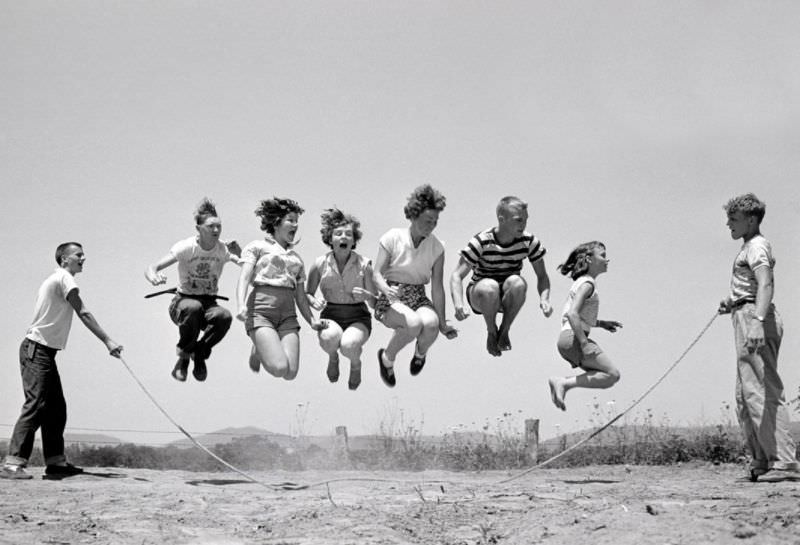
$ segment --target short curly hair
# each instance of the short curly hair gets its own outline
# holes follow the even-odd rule
[[[197,225],[201,225],[210,217],[219,217],[214,204],[208,197],[204,197],[198,205],[195,211],[194,218]]]
[[[728,215],[741,211],[744,215],[755,217],[760,225],[765,215],[766,204],[762,201],[753,193],[748,193],[731,198],[723,207]]]
[[[426,210],[430,209],[438,211],[442,211],[446,205],[446,198],[438,191],[428,184],[416,187],[408,198],[408,202],[404,209],[405,217],[410,220],[417,218]]]
[[[320,231],[322,238],[322,242],[327,246],[332,247],[332,234],[335,229],[344,225],[352,225],[353,233],[353,249],[357,246],[358,241],[362,238],[362,233],[360,229],[360,221],[354,216],[343,212],[339,209],[335,207],[325,210],[321,215],[321,219],[322,227]]]
[[[273,197],[272,199],[262,200],[255,211],[255,215],[261,218],[261,223],[260,229],[270,234],[274,234],[275,228],[285,216],[291,213],[302,214],[304,211],[297,202],[291,199]]]

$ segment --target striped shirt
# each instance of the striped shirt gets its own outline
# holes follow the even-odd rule
[[[490,228],[476,234],[460,253],[464,259],[472,268],[472,283],[488,278],[501,282],[512,275],[520,275],[525,257],[533,264],[544,256],[546,251],[538,238],[526,231],[507,245],[503,245],[495,239],[495,228]]]

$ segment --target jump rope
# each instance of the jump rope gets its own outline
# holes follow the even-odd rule
[[[198,441],[194,437],[172,418],[138,378],[121,354],[119,359],[140,388],[162,414],[184,435],[189,439],[192,444],[232,471],[242,476],[251,482],[272,490],[293,491],[308,489],[338,482],[386,482],[418,485],[418,482],[398,479],[346,477],[326,480],[305,484],[290,482],[268,483],[257,479],[244,471],[237,468],[214,453]],[[658,387],[708,331],[719,314],[716,312],[675,361],[663,372],[661,376],[623,411],[603,425],[599,427],[588,435],[568,448],[549,458],[521,472],[499,481],[493,484],[505,484],[518,479],[550,464],[570,453],[600,434],[632,410],[657,387]],[[356,288],[360,293],[375,296],[369,292],[360,288]],[[431,483],[444,481],[426,481]],[[157,294],[165,293],[169,290]]]

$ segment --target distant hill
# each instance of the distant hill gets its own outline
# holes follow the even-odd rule
[[[235,439],[240,437],[255,436],[264,436],[268,438],[272,441],[282,446],[289,444],[293,440],[290,436],[283,434],[279,434],[255,427],[251,426],[245,427],[230,427],[194,437],[200,444],[209,447],[218,444],[223,444],[231,442]],[[183,438],[169,443],[169,446],[187,447],[192,446],[192,442],[187,438]]]

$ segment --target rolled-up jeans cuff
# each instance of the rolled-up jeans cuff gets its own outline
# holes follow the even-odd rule
[[[66,457],[63,455],[59,455],[55,456],[49,457],[45,459],[45,465],[49,466],[50,465],[62,465],[67,462],[66,461]]]
[[[24,467],[27,465],[28,460],[16,456],[8,455],[5,458],[4,463],[7,465],[12,465]]]

